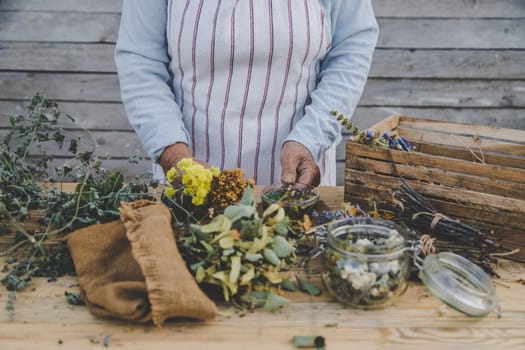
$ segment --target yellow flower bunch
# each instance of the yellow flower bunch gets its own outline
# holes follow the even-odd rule
[[[205,204],[212,187],[213,178],[218,176],[220,174],[220,170],[215,167],[206,168],[201,164],[190,158],[181,159],[177,164],[177,168],[173,167],[167,172],[166,176],[169,183],[172,183],[177,177],[181,177],[181,181],[183,188],[183,193],[190,196],[194,205],[200,205]],[[171,198],[175,195],[176,191],[173,187],[168,187],[165,191],[166,195]]]

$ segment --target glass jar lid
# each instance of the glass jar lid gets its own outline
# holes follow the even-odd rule
[[[442,252],[437,254],[431,254],[424,258],[419,274],[420,278],[430,292],[446,304],[459,311],[470,316],[483,316],[496,309],[498,305],[498,301],[495,292],[495,288],[489,275],[485,273],[482,269],[467,259],[459,255],[448,252]]]

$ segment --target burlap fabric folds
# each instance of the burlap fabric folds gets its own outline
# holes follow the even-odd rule
[[[108,223],[89,226],[68,234],[67,241],[79,280],[80,287],[87,307],[92,314],[102,317],[113,317],[131,321],[144,322],[152,321],[156,326],[161,326],[166,319],[181,317],[202,320],[212,319],[217,313],[216,305],[200,289],[187,267],[178,250],[170,222],[171,218],[169,210],[161,204],[151,201],[142,200],[134,202],[122,202],[120,210],[121,220]]]

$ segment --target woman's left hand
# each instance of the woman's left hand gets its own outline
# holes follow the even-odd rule
[[[296,183],[306,185],[318,186],[320,182],[320,170],[308,149],[300,143],[293,141],[289,141],[284,144],[281,153],[280,159],[281,163],[281,183]]]

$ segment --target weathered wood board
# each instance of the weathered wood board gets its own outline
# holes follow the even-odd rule
[[[394,115],[371,127],[380,134],[387,133],[404,137],[415,146],[415,150],[410,152],[368,146],[349,140],[346,145],[345,190],[345,200],[358,202],[367,207],[372,199],[379,208],[392,202],[392,194],[404,179],[414,190],[427,198],[440,213],[481,228],[492,238],[522,251],[514,256],[525,262],[525,131],[451,122],[431,120]]]
[[[381,30],[380,36],[370,72],[370,77],[353,119],[363,129],[392,114],[416,115],[427,118],[499,126],[507,128],[525,129],[525,40],[525,3],[521,0],[485,0],[465,1],[401,0],[394,2],[386,0],[372,0]],[[58,100],[63,111],[76,117],[80,127],[93,128],[102,135],[112,136],[111,131],[127,132],[121,136],[136,141],[121,104],[119,87],[113,56],[115,42],[117,38],[122,0],[96,0],[85,2],[74,0],[1,0],[0,5],[0,129],[8,127],[7,116],[21,112],[36,91]],[[338,148],[338,163],[337,184],[344,184],[345,136]],[[110,153],[118,154],[128,150],[124,147],[122,151],[110,149]]]

